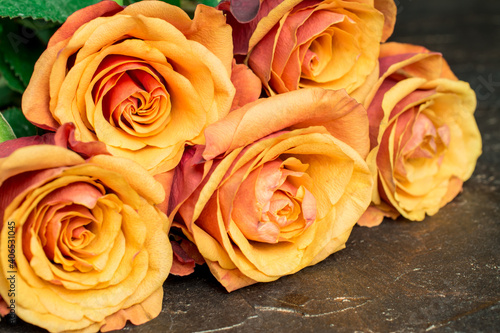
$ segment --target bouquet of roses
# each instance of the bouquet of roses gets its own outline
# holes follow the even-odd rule
[[[441,54],[413,45],[385,42],[393,32],[397,8],[392,0],[244,0],[207,1],[215,7],[183,1],[142,1],[126,5],[121,1],[73,1],[67,20],[62,9],[24,8],[29,14],[18,14],[15,3],[0,6],[2,28],[0,76],[3,109],[22,92],[21,106],[5,109],[0,119],[0,239],[0,314],[13,315],[51,331],[93,332],[120,329],[129,321],[139,325],[157,316],[162,308],[163,284],[169,274],[184,275],[192,273],[196,264],[206,263],[217,280],[230,292],[257,282],[269,282],[319,262],[344,247],[354,225],[376,226],[386,217],[420,221],[438,211],[461,191],[463,182],[471,176],[481,149],[481,138],[473,116],[476,103],[474,91],[454,75]],[[19,50],[35,43],[44,50],[35,54],[33,72],[21,64],[32,55],[17,56]],[[46,20],[15,19],[20,16]]]

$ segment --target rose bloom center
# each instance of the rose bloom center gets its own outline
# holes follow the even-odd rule
[[[295,238],[301,235],[316,219],[316,200],[307,187],[311,186],[311,180],[305,172],[307,165],[302,164],[297,158],[290,158],[284,161],[279,159],[265,163],[251,171],[237,192],[234,202],[232,217],[235,222],[247,239],[260,242],[271,243],[286,241],[293,242]]]
[[[95,105],[101,104],[103,115],[110,125],[136,137],[147,137],[156,135],[165,129],[171,119],[171,105],[170,96],[166,88],[167,84],[161,75],[151,65],[132,57],[113,55],[105,57],[95,74],[92,95]]]

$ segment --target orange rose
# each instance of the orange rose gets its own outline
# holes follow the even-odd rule
[[[373,193],[373,204],[364,215],[359,224],[371,226],[381,223],[384,215],[395,218],[400,214],[411,220],[423,220],[426,214],[432,215],[451,200],[461,191],[463,182],[471,176],[481,152],[481,138],[473,115],[476,107],[475,94],[467,83],[458,80],[440,54],[431,52],[423,47],[396,43],[387,43],[381,47],[380,62],[381,76],[375,88],[368,97],[366,103],[370,124],[371,151],[368,157],[368,163],[378,184]]]
[[[121,329],[127,320],[137,325],[157,316],[162,308],[163,284],[171,266],[172,252],[166,231],[169,219],[154,206],[165,198],[163,188],[149,173],[133,161],[108,155],[93,155],[105,151],[104,145],[98,142],[82,143],[75,140],[70,126],[64,124],[55,134],[14,140],[0,144],[0,297],[9,305],[14,303],[15,314],[25,321],[54,332],[91,332]],[[67,150],[67,144],[75,151]]]
[[[233,27],[234,53],[247,56],[248,65],[262,81],[269,94],[281,93],[307,87],[318,87],[335,90],[344,88],[351,94],[361,87],[369,77],[376,79],[376,68],[380,42],[388,38],[391,33],[395,22],[396,8],[393,0],[325,0],[301,1],[263,0],[254,19],[247,23],[239,23],[235,17],[251,17],[250,13],[240,13],[240,7],[230,8],[228,0],[218,6],[228,14],[228,23]],[[249,6],[248,11],[254,10],[254,6]]]
[[[252,283],[272,281],[325,259],[330,254],[343,248],[353,226],[369,204],[372,187],[371,175],[364,159],[368,146],[366,111],[343,91],[329,91],[317,88],[300,90],[259,100],[232,112],[222,120],[209,126],[205,132],[207,145],[187,150],[174,175],[170,201],[172,217],[178,212],[176,225],[182,228],[186,236],[195,244],[214,275],[229,292]]]
[[[51,130],[66,122],[73,122],[76,127],[76,139],[86,142],[98,140],[105,143],[111,154],[133,159],[154,174],[172,169],[180,160],[185,145],[200,144],[204,142],[202,133],[206,126],[221,118],[229,112],[235,90],[230,80],[232,55],[231,28],[226,24],[223,14],[215,9],[200,5],[197,9],[193,21],[179,8],[160,1],[145,1],[122,8],[112,1],[104,1],[74,13],[50,40],[48,47],[36,64],[32,78],[23,98],[23,110],[27,118],[38,126]]]

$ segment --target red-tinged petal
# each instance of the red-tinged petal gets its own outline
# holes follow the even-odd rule
[[[194,272],[195,260],[189,257],[189,256],[183,249],[176,241],[171,241],[172,248],[174,256],[173,257],[173,261],[170,273],[179,276],[186,276]]]
[[[54,144],[54,133],[48,133],[41,136],[21,137],[16,139],[5,141],[0,144],[0,158],[6,157],[13,153],[17,149],[28,146],[46,144]]]
[[[0,188],[0,193],[3,193],[0,197],[0,229],[1,227],[1,221],[3,221],[3,215],[6,208],[12,201],[15,198],[24,191],[28,191],[36,188],[47,180],[57,175],[62,172],[63,168],[53,168],[40,171],[30,171],[9,177],[6,181],[2,182]]]
[[[379,59],[380,69],[380,74],[391,75],[398,75],[398,78],[415,77],[421,77],[430,80],[439,78],[441,73],[442,58],[440,54],[436,53],[420,54],[408,53],[406,54],[399,54],[392,56],[383,57]],[[419,61],[413,62],[411,61],[415,57],[423,59]],[[398,64],[401,63],[401,66],[391,67],[395,64]],[[403,66],[407,61],[409,65]],[[389,74],[387,70],[391,70]]]
[[[376,158],[378,170],[381,176],[388,184],[392,190],[395,190],[395,186],[394,181],[392,177],[392,171],[393,173],[391,155],[389,149],[389,143],[391,131],[393,131],[395,124],[390,124],[387,128],[383,135],[380,143],[379,144],[379,150]]]
[[[299,72],[297,78],[300,77],[300,69],[303,61],[297,57],[292,57],[292,51],[297,48],[297,45],[301,45],[322,33],[329,27],[345,20],[345,15],[327,11],[314,11],[310,9],[300,11],[287,17],[286,22],[280,32],[278,40],[276,42],[276,49],[274,53],[273,66],[273,70],[279,75],[286,74],[285,64],[296,59],[299,63]]]
[[[90,142],[86,143],[75,140],[74,130],[75,128],[73,124],[67,123],[59,127],[55,134],[53,133],[47,133],[41,136],[23,137],[17,139],[6,141],[0,144],[0,158],[6,157],[13,153],[16,150],[23,147],[37,145],[56,145],[65,148],[69,148],[74,151],[85,157],[89,157],[100,154],[109,154],[104,144],[100,142]]]
[[[83,183],[73,183],[66,186],[58,189],[52,192],[43,199],[39,204],[39,206],[48,205],[52,205],[58,203],[72,203],[85,206],[90,209],[93,209],[99,198],[103,196],[102,192],[94,186],[87,183]]]
[[[431,80],[439,77],[454,80],[458,79],[451,70],[448,64],[440,53],[431,51],[422,46],[395,42],[391,42],[382,44],[380,50],[380,70],[381,76],[385,73],[390,66],[394,65],[393,70],[402,68],[409,75],[419,77],[423,77]]]
[[[66,148],[69,148],[85,158],[89,158],[96,155],[109,155],[105,144],[101,142],[97,141],[89,142],[83,142],[76,140],[75,135],[75,126],[70,123],[66,123],[59,127],[54,136],[53,140],[55,145]]]
[[[221,245],[223,242],[222,235],[228,232],[226,230],[221,230],[225,227],[221,227],[218,223],[214,223],[213,218],[217,219],[218,209],[218,201],[216,196],[212,196],[208,201],[205,206],[198,219],[194,223],[213,238],[217,240]],[[188,224],[188,229],[190,226]],[[182,209],[180,212],[182,213]],[[183,219],[185,215],[184,214]]]
[[[384,203],[380,205],[374,206],[369,206],[365,212],[361,217],[357,223],[358,225],[366,227],[374,227],[380,225],[385,217],[395,219],[400,215],[395,209]]]
[[[429,89],[427,90],[416,90],[412,92],[407,96],[401,99],[394,107],[390,114],[389,119],[390,120],[394,119],[401,115],[409,105],[415,104],[423,102],[427,100],[437,92],[433,89]]]
[[[250,39],[252,36],[262,18],[267,17],[270,12],[284,2],[284,0],[265,0],[267,1],[262,1],[258,12],[254,19],[248,22],[242,23],[238,22],[238,21],[231,12],[230,7],[230,1],[222,1],[217,8],[223,11],[227,18],[227,22],[233,29],[234,55],[244,55],[248,53],[249,43]],[[297,3],[301,0],[286,1],[280,8],[279,13],[289,10]],[[278,20],[274,21],[274,17],[273,20],[269,25],[273,26]],[[281,16],[279,14],[275,17]]]
[[[236,89],[236,93],[231,107],[231,111],[239,108],[249,103],[256,101],[260,97],[262,90],[262,84],[260,79],[245,65],[241,64],[236,64],[234,60],[232,69],[231,80]]]
[[[173,181],[170,194],[170,198],[167,215],[171,216],[175,209],[193,195],[205,178],[207,171],[207,165],[202,156],[204,146],[196,146],[186,150],[177,168],[174,170]],[[189,200],[190,203],[195,204],[192,200]],[[192,208],[187,210],[192,212]]]
[[[269,33],[264,36],[258,44],[254,47],[250,56],[248,59],[248,65],[266,86],[267,88],[267,83],[271,78],[271,71],[273,59],[273,52],[272,52],[275,39],[278,32],[278,27],[275,25]]]
[[[189,240],[185,239],[182,239],[182,241],[180,245],[183,250],[188,256],[194,260],[197,265],[201,265],[205,263],[205,261],[203,257],[194,243]]]
[[[384,99],[385,93],[391,89],[396,83],[396,81],[388,79],[381,84],[367,109],[367,113],[369,120],[370,149],[372,149],[379,144],[378,140],[380,125],[385,115],[384,110],[382,107],[382,103]]]

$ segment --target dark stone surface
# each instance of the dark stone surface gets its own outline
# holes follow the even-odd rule
[[[393,40],[423,45],[433,50],[442,52],[459,78],[469,82],[478,95],[477,119],[483,138],[483,152],[473,176],[464,186],[464,192],[435,216],[426,218],[424,222],[386,221],[380,226],[372,229],[355,227],[345,249],[334,254],[321,263],[271,283],[255,285],[227,294],[205,267],[200,267],[194,275],[183,278],[170,276],[164,286],[165,293],[163,311],[157,319],[137,327],[129,325],[123,330],[140,333],[153,332],[351,332],[496,332],[500,326],[500,171],[500,3],[496,0],[487,1],[427,0],[400,0],[398,21]],[[42,332],[42,330],[20,322],[15,326],[8,326],[5,321],[0,324],[1,332]]]

